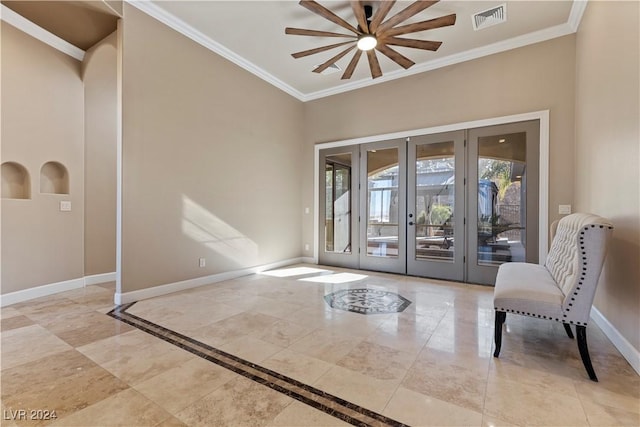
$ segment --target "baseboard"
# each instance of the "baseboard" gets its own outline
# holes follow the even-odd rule
[[[152,287],[135,291],[120,293],[116,292],[114,296],[114,304],[119,305],[164,295],[175,292],[219,282],[229,280],[248,275],[280,267],[296,264],[303,262],[303,258],[294,258],[274,263],[216,274]]]
[[[116,277],[116,272],[107,273],[92,275],[81,278],[64,281],[38,286],[31,288],[2,295],[0,295],[0,307],[4,307],[9,305],[66,291],[81,288],[87,286],[115,281]]]
[[[303,257],[302,260],[303,263],[310,264],[317,264],[317,260],[315,258],[311,257]]]
[[[111,272],[109,273],[105,273],[92,275],[84,277],[84,281],[86,286],[99,284],[104,283],[112,282],[116,280],[116,272]]]
[[[85,286],[85,278],[79,278],[35,287],[23,290],[0,295],[0,307],[8,306],[17,303],[58,293],[70,290],[81,288]]]
[[[620,352],[638,374],[640,376],[640,351],[634,348],[627,340],[604,316],[598,309],[592,306],[591,317],[613,344]]]

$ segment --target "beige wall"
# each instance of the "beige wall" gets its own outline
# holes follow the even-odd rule
[[[2,22],[1,27],[2,139],[1,162],[14,161],[24,165],[31,176],[31,200],[2,199],[2,294],[9,293],[41,285],[83,277],[83,183],[84,179],[83,116],[83,89],[79,62]],[[66,165],[70,180],[70,195],[40,194],[40,169],[47,161],[56,161]],[[59,203],[63,200],[72,201],[72,212],[59,212]]]
[[[123,27],[123,195],[122,293],[222,272],[235,270],[300,256],[301,226],[301,141],[303,137],[303,108],[302,103],[170,29],[129,5],[125,4]],[[206,268],[198,268],[199,257],[205,257]]]
[[[116,63],[117,57],[116,34],[115,32],[86,52],[82,67],[84,85],[85,107],[85,207],[84,240],[85,248],[84,257],[85,275],[115,272],[116,242],[116,184],[117,80]]]
[[[313,207],[313,145],[317,143],[431,127],[542,110],[550,110],[550,173],[549,216],[550,222],[557,218],[558,204],[573,204],[574,110],[575,36],[571,35],[552,40],[370,87],[306,103],[305,108],[306,141],[304,155],[303,206]],[[310,244],[310,250],[305,252],[305,256],[313,256],[313,215],[305,215],[302,241]]]
[[[639,102],[640,94],[639,75],[639,30],[640,2],[589,2],[577,35],[576,72],[576,146],[575,201],[576,209],[595,213],[610,218],[615,225],[614,236],[596,296],[595,305],[622,335],[640,352],[640,345],[640,161]]]

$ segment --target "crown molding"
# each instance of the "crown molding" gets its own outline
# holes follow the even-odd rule
[[[249,61],[212,39],[206,35],[148,0],[126,0],[127,3],[152,17],[190,39],[221,56],[244,69],[301,101],[305,101],[305,95],[301,92]]]
[[[578,28],[589,0],[574,0],[566,23],[558,25],[491,44],[416,65],[408,70],[398,70],[390,72],[375,80],[369,78],[348,83],[325,90],[305,94],[305,101],[318,99],[358,89],[428,71],[502,52],[518,48],[575,33]]]
[[[84,60],[85,51],[73,45],[25,18],[4,5],[0,3],[0,16],[1,20],[27,34],[52,47],[80,61]]]
[[[578,29],[587,6],[588,0],[574,0],[572,6],[569,17],[567,22],[573,30],[573,32],[577,32]]]
[[[454,54],[416,65],[408,70],[398,70],[390,72],[379,78],[374,81],[371,79],[364,79],[334,87],[329,89],[311,93],[305,96],[306,100],[313,100],[350,91],[401,78],[476,59],[537,43],[564,36],[575,32],[567,22],[559,25],[498,42],[477,48]]]
[[[296,89],[202,33],[148,0],[126,0],[126,2],[199,44],[230,61],[299,100],[303,102],[322,98],[382,83],[498,53],[563,36],[576,32],[587,6],[588,0],[574,0],[567,23],[559,25],[492,44],[419,64],[409,70],[397,70],[388,73],[378,79],[364,79],[344,84],[328,89],[305,94]],[[80,49],[23,17],[0,3],[0,19],[52,47],[80,61],[84,59],[85,51]]]
[[[499,53],[575,33],[580,23],[587,4],[588,0],[574,0],[567,22],[558,25],[477,48],[454,54],[416,65],[408,70],[401,69],[390,72],[375,80],[367,78],[347,83],[324,90],[308,93],[303,93],[296,89],[212,39],[183,21],[148,0],[125,0],[126,2],[189,38],[285,92],[303,102],[314,100],[363,88],[417,74]]]

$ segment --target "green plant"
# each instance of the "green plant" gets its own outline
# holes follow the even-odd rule
[[[425,210],[422,210],[418,216],[416,220],[416,223],[420,225],[425,224],[426,224],[427,215]]]
[[[448,221],[452,215],[452,208],[447,205],[437,204],[432,207],[430,214],[431,219],[430,223],[434,225],[441,225]]]
[[[503,200],[507,189],[512,182],[511,179],[511,171],[513,166],[512,162],[483,158],[481,164],[479,165],[480,169],[479,178],[490,180],[495,183],[498,188],[498,194],[499,200]]]

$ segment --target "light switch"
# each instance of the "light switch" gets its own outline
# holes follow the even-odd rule
[[[559,212],[557,213],[564,215],[571,214],[571,205],[559,205]]]
[[[71,201],[60,201],[60,211],[66,212],[71,211]]]

